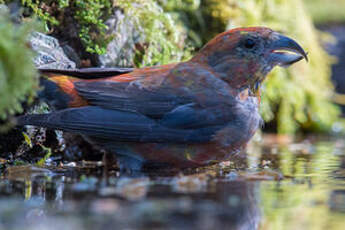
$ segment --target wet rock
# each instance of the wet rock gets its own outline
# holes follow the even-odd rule
[[[66,55],[71,61],[75,63],[75,64],[78,69],[80,67],[82,62],[81,59],[75,50],[70,46],[66,44],[60,43],[61,45],[61,47]]]
[[[112,41],[108,44],[107,48],[107,52],[105,55],[101,55],[99,58],[101,66],[106,67],[112,67],[116,66],[129,67],[133,66],[133,61],[135,53],[135,44],[138,43],[139,35],[134,26],[130,21],[126,19],[124,14],[122,13],[120,9],[116,9],[111,17],[104,23],[109,27],[108,34],[113,37]]]
[[[17,180],[21,180],[26,181],[24,180],[29,180],[37,176],[53,175],[53,172],[47,169],[43,168],[41,168],[29,165],[24,165],[22,166],[12,166],[7,169],[7,177],[8,179]]]
[[[64,69],[75,68],[76,64],[67,57],[59,43],[57,39],[53,37],[37,32],[34,32],[30,37],[29,42],[33,49],[37,52],[37,56],[34,60],[35,66],[42,68],[53,68]],[[71,52],[71,50],[68,51]]]

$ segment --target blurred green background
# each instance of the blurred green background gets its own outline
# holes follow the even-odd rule
[[[19,1],[9,0],[0,0],[0,2],[16,9],[14,14],[12,9],[10,14],[4,12],[0,14],[0,28],[1,34],[0,43],[0,114],[4,117],[22,111],[19,102],[24,101],[24,96],[31,95],[38,89],[37,78],[31,63],[32,55],[29,47],[24,47],[27,28],[33,28],[32,18],[36,18],[44,24],[46,33],[66,43],[75,50],[81,61],[79,67],[98,66],[107,58],[107,48],[112,41],[126,40],[126,45],[117,49],[121,60],[116,60],[116,65],[138,67],[163,64],[187,60],[213,36],[228,29],[243,26],[266,26],[279,31],[297,40],[309,53],[310,63],[301,62],[288,69],[276,68],[269,76],[263,87],[261,111],[267,130],[283,134],[293,134],[299,132],[326,132],[331,130],[335,122],[339,121],[340,109],[331,101],[334,94],[334,88],[331,82],[331,66],[334,60],[322,47],[322,42],[331,41],[331,37],[315,29],[315,23],[324,25],[345,22],[345,1],[341,0],[324,1],[320,0],[156,0],[118,0],[114,1],[102,0],[23,0]],[[116,27],[110,28],[107,21],[113,18],[117,19]],[[121,14],[121,19],[114,17]],[[10,18],[15,22],[9,24]],[[16,24],[19,18],[21,25]],[[12,28],[23,28],[18,31]],[[16,20],[13,19],[15,13]]]

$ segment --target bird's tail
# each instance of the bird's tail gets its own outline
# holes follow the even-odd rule
[[[15,124],[18,126],[31,125],[36,126],[47,127],[47,118],[46,114],[31,114],[27,115],[24,115],[16,117]]]

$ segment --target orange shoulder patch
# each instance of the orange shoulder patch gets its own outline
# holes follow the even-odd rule
[[[70,107],[79,107],[88,105],[87,101],[80,96],[79,97],[78,93],[75,88],[74,83],[74,82],[79,81],[80,81],[80,79],[67,76],[63,75],[51,75],[48,79],[56,83],[64,93],[65,93],[72,98],[69,104]]]

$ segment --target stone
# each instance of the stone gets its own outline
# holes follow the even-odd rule
[[[59,42],[56,38],[37,32],[33,32],[29,39],[29,42],[34,51],[36,51],[38,55],[34,60],[36,67],[43,68],[47,68],[66,69],[75,68],[76,64],[67,57],[59,43]]]
[[[135,53],[135,44],[139,42],[139,37],[140,37],[133,24],[121,11],[120,9],[116,9],[113,14],[105,23],[108,27],[108,34],[113,37],[112,41],[108,45],[106,54],[99,56],[100,65],[103,67],[130,67],[134,66],[133,60]]]

